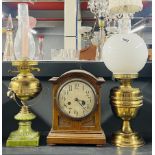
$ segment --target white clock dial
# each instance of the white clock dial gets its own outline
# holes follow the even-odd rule
[[[96,103],[96,93],[92,85],[85,81],[80,79],[75,79],[68,81],[62,85],[62,86],[59,90],[57,95],[57,99],[60,110],[68,116],[74,118],[82,118],[87,116],[94,110]]]

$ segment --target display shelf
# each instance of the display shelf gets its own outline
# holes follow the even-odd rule
[[[38,67],[39,67],[41,71],[39,72],[34,72],[34,75],[41,78],[53,77],[54,76],[59,76],[65,72],[70,70],[73,69],[83,69],[95,75],[95,76],[99,76],[107,78],[109,77],[110,78],[112,77],[112,73],[108,70],[103,62],[87,61],[39,61],[39,63]],[[12,73],[12,74],[7,71],[12,70],[16,70],[16,68],[14,67],[12,67],[11,62],[3,62],[2,65],[2,74],[3,78],[9,78],[14,76],[15,74]],[[141,78],[151,78],[152,76],[152,62],[147,62],[144,68],[140,71],[139,76]]]
[[[20,154],[27,155],[104,155],[126,155],[152,155],[152,147],[151,142],[150,144],[146,144],[145,146],[135,149],[136,148],[120,148],[112,146],[108,144],[104,145],[103,147],[89,146],[43,146],[32,148],[26,149],[28,148],[10,148],[4,147],[2,148],[3,154],[4,155],[22,155]]]

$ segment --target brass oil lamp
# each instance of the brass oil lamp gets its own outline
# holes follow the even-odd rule
[[[120,81],[120,86],[112,89],[110,93],[111,106],[113,111],[114,111],[115,115],[123,120],[122,128],[118,131],[113,134],[111,139],[111,143],[116,146],[121,147],[139,147],[144,145],[144,142],[140,135],[137,132],[133,131],[130,125],[130,120],[136,117],[138,111],[143,104],[143,97],[141,92],[139,88],[132,87],[131,83],[133,79],[138,78],[138,74],[140,70],[142,70],[145,65],[147,61],[148,55],[148,50],[146,44],[142,38],[131,30],[131,16],[136,12],[141,11],[143,6],[142,1],[139,1],[139,4],[135,3],[134,5],[132,1],[127,4],[127,0],[123,0],[121,4],[120,3],[113,5],[113,1],[109,0],[109,8],[112,13],[121,15],[118,21],[118,34],[114,34],[106,40],[103,49],[103,59],[106,66],[113,74],[114,78]]]
[[[17,100],[18,98],[21,102],[21,109],[19,113],[15,115],[14,119],[15,118],[18,122],[19,120],[19,128],[15,131],[11,132],[11,133],[8,139],[7,138],[6,146],[16,147],[17,146],[38,146],[39,144],[39,132],[32,130],[31,126],[31,122],[36,116],[31,112],[30,112],[28,107],[27,102],[28,101],[36,97],[40,92],[42,88],[40,82],[37,78],[35,78],[31,72],[31,71],[35,70],[39,71],[39,68],[35,68],[32,66],[36,66],[38,63],[35,61],[25,60],[21,60],[23,61],[13,61],[11,65],[17,67],[18,71],[11,71],[14,72],[19,72],[19,73],[16,77],[12,78],[8,88],[8,92],[7,93],[8,97],[12,98],[13,99],[18,103]]]
[[[26,3],[19,3],[18,6],[18,28],[16,34],[14,45],[14,48],[16,60],[12,62],[12,66],[16,67],[18,71],[13,71],[11,72],[16,72],[18,73],[16,77],[12,78],[8,88],[8,92],[7,93],[8,97],[12,98],[13,99],[20,105],[21,103],[21,109],[19,113],[15,115],[15,119],[19,121],[19,128],[15,131],[11,132],[11,133],[8,139],[7,138],[6,146],[12,147],[33,146],[38,146],[39,144],[39,132],[32,130],[31,125],[31,121],[36,117],[33,113],[29,111],[29,106],[27,102],[28,101],[34,98],[39,94],[41,90],[41,86],[40,81],[36,78],[34,76],[31,72],[34,70],[40,71],[40,69],[38,68],[33,67],[39,64],[37,63],[39,62],[33,61],[33,60],[35,53],[35,44],[34,39],[31,33],[30,23],[29,22],[30,18],[29,17],[28,4]],[[19,104],[19,100],[20,100],[20,104]]]

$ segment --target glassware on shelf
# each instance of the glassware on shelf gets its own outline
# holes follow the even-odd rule
[[[9,14],[6,28],[6,39],[4,53],[3,57],[3,61],[11,61],[15,60],[14,50],[13,45],[13,24],[11,14]]]
[[[79,29],[79,33],[80,33],[83,40],[86,40],[91,38],[92,36],[92,27],[87,26],[83,26]]]
[[[105,37],[104,24],[105,17],[106,17],[109,12],[108,5],[109,5],[109,1],[107,0],[89,0],[88,3],[88,8],[90,8],[90,10],[94,15],[95,18],[98,19],[98,23],[100,31],[100,34],[99,35],[101,40],[100,40],[98,44],[97,53],[96,60],[101,60],[102,56],[102,48],[104,43],[103,41],[103,37]]]
[[[92,27],[86,26],[82,26],[79,30],[79,34],[80,32],[82,43],[81,41],[82,45],[82,49],[85,48],[89,47],[92,43],[91,44],[91,40],[94,36],[94,29]]]
[[[102,50],[105,40],[105,33],[104,29],[100,29],[99,31],[94,32],[94,35],[92,39],[91,38],[91,43],[97,47],[96,52],[96,60],[99,61],[101,60],[102,56]]]
[[[135,13],[141,11],[143,8],[142,0],[114,0],[116,1],[112,0],[109,0],[109,10],[110,14],[111,14],[117,18],[118,18],[118,29],[119,33],[130,33],[131,29],[131,19]]]
[[[92,44],[98,46],[100,38],[99,37],[99,31],[95,31],[97,32],[94,32],[94,36],[91,40]]]
[[[119,33],[130,33],[131,29],[131,19],[129,15],[129,14],[124,13],[123,16],[123,18],[119,19],[118,22],[118,29]]]
[[[64,55],[65,60],[79,60],[79,51],[75,49],[64,49],[64,53],[63,51]]]
[[[44,60],[44,56],[43,47],[44,36],[43,35],[39,35],[41,36],[38,36],[38,45],[35,55],[34,59],[37,60]]]
[[[56,61],[70,61],[79,60],[79,51],[75,49],[51,49],[51,60]]]
[[[30,30],[29,18],[28,5],[28,4],[23,3],[19,3],[18,6],[18,30],[17,30],[15,39],[14,43],[14,47],[15,55],[16,59],[33,59],[35,54],[35,42],[32,34]]]
[[[119,18],[118,20],[117,16],[110,16],[112,17],[108,16],[109,17],[105,19],[105,24],[106,22],[105,26],[106,32],[108,38],[114,34],[117,34],[118,32],[118,22]]]
[[[54,61],[59,61],[60,59],[61,57],[62,59],[62,54],[60,50],[61,49],[51,49],[51,60]]]

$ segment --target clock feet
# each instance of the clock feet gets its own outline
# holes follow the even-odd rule
[[[57,144],[50,144],[50,146],[55,146]]]
[[[105,145],[101,144],[97,144],[96,147],[103,147]]]

